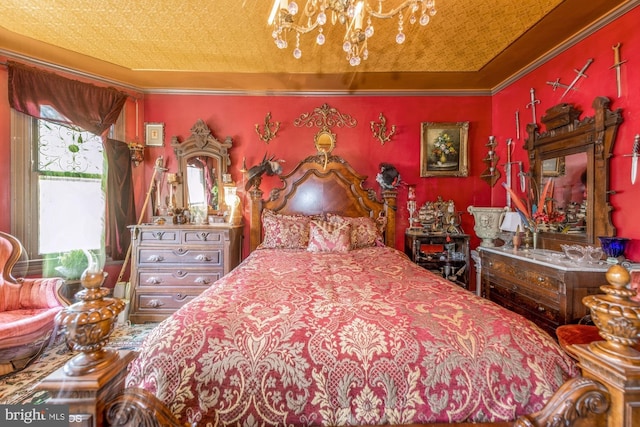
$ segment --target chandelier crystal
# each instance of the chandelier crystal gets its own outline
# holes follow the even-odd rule
[[[291,33],[295,33],[295,47],[292,55],[297,59],[302,58],[302,51],[300,47],[300,36],[317,30],[316,43],[322,46],[325,42],[324,25],[330,21],[332,25],[343,25],[345,29],[342,48],[346,55],[346,59],[352,66],[356,66],[369,57],[367,42],[374,34],[373,18],[383,19],[398,18],[398,31],[395,38],[397,44],[403,44],[406,38],[403,31],[406,15],[411,26],[417,22],[424,27],[436,13],[435,0],[307,0],[301,12],[295,0],[275,0],[267,23],[273,26],[272,36],[277,47],[283,49],[288,48],[288,38]],[[392,4],[385,12],[384,5]]]

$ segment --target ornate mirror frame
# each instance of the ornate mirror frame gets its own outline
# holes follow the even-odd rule
[[[188,160],[196,157],[211,158],[211,164],[216,164],[214,178],[218,186],[218,205],[224,205],[223,175],[227,174],[227,170],[230,163],[230,158],[227,150],[232,147],[233,140],[229,136],[222,142],[213,136],[210,129],[201,118],[191,128],[191,135],[181,143],[177,136],[173,136],[171,144],[175,152],[178,163],[178,179],[181,188],[177,189],[176,200],[176,206],[182,208],[190,208],[189,204],[189,185],[187,177]],[[212,207],[208,205],[208,214],[214,214],[216,213]]]
[[[582,111],[573,105],[564,103],[548,109],[541,119],[546,131],[539,133],[537,124],[527,124],[528,137],[525,142],[524,148],[528,151],[532,182],[540,184],[544,177],[543,164],[545,160],[556,158],[560,159],[572,154],[584,152],[587,154],[586,177],[586,216],[585,233],[569,234],[554,232],[541,232],[539,247],[549,249],[560,250],[560,244],[582,244],[599,246],[598,236],[616,236],[616,230],[611,219],[612,208],[609,202],[609,162],[619,126],[623,119],[620,109],[613,111],[609,110],[610,100],[605,97],[596,97],[593,102],[594,116],[579,120]]]

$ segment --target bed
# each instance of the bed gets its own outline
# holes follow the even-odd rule
[[[392,248],[395,234],[395,191],[384,191],[380,201],[373,190],[364,187],[365,177],[358,174],[340,157],[311,156],[281,177],[283,185],[272,190],[267,198],[257,186],[250,191],[251,253],[239,266],[156,327],[147,338],[129,369],[122,392],[105,405],[105,425],[238,425],[249,426],[451,424],[542,426],[547,425],[569,425],[576,419],[603,412],[609,407],[609,391],[598,382],[581,376],[577,364],[547,334],[524,319],[412,263],[403,253]],[[590,426],[604,422],[601,414]]]

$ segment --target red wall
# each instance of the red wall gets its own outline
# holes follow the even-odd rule
[[[490,132],[491,99],[487,96],[445,97],[384,97],[350,96],[346,97],[280,96],[151,95],[145,98],[145,122],[165,122],[165,147],[147,149],[146,174],[150,180],[154,160],[162,154],[167,161],[170,173],[177,170],[174,154],[170,146],[171,136],[177,135],[181,141],[190,135],[190,127],[200,118],[204,120],[218,139],[224,139],[228,134],[234,141],[230,154],[232,161],[230,172],[235,182],[243,188],[242,175],[239,171],[244,157],[248,168],[261,161],[266,152],[284,160],[283,168],[285,173],[292,169],[300,160],[315,153],[314,136],[319,128],[297,127],[292,122],[301,115],[312,111],[325,103],[357,120],[355,128],[335,127],[331,129],[336,135],[336,147],[333,153],[343,157],[359,172],[368,176],[366,183],[371,188],[380,190],[375,178],[380,162],[387,162],[396,166],[404,182],[416,185],[417,200],[422,203],[440,196],[446,199],[453,199],[458,210],[466,211],[468,205],[486,206],[490,204],[490,187],[478,178],[485,165],[479,161],[486,154],[485,141]],[[420,178],[420,122],[448,122],[469,121],[469,144],[470,178]],[[371,134],[370,121],[377,121],[381,111],[386,118],[388,126],[396,124],[396,132],[391,141],[383,145]],[[404,243],[404,230],[408,224],[406,188],[401,188],[398,198],[398,231],[396,247],[402,250]],[[281,122],[277,137],[266,144],[256,135],[255,124],[263,125],[267,112],[272,113],[272,120]],[[472,235],[473,221],[472,216],[466,213],[463,217],[463,228]],[[266,190],[275,183],[275,179],[266,177],[263,181]]]
[[[537,68],[493,96],[492,130],[500,144],[497,148],[500,157],[506,158],[504,141],[510,137],[516,139],[515,111],[519,109],[521,124],[521,140],[516,143],[515,160],[527,160],[522,146],[526,136],[525,125],[533,121],[531,109],[526,107],[530,100],[530,89],[534,87],[536,96],[541,101],[537,106],[537,124],[541,124],[540,119],[547,109],[560,103],[571,103],[583,110],[583,116],[593,116],[592,102],[598,95],[611,99],[610,110],[622,109],[623,117],[610,161],[610,189],[614,191],[609,201],[613,208],[612,219],[618,236],[632,238],[625,255],[632,260],[640,261],[640,228],[634,223],[640,194],[640,176],[633,187],[630,181],[631,160],[623,155],[631,153],[634,137],[640,130],[640,54],[640,31],[636,31],[640,18],[640,7],[636,7],[621,17]],[[555,91],[545,82],[560,79],[560,83],[570,84],[576,76],[574,69],[580,70],[590,57],[594,60],[585,72],[588,77],[580,79],[575,86],[577,91],[570,90],[563,98],[564,89],[559,88]],[[626,61],[621,68],[622,95],[619,99],[617,95],[615,70],[610,68],[614,62],[612,45],[620,45],[621,59]],[[505,192],[499,182],[493,189],[493,199],[498,206],[505,202]]]

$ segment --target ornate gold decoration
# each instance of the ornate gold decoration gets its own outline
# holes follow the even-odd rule
[[[265,117],[265,122],[262,133],[260,130],[259,124],[255,124],[255,128],[257,133],[261,140],[268,144],[270,140],[276,137],[277,132],[280,126],[280,122],[271,122],[271,114],[269,111]]]
[[[345,25],[345,33],[342,43],[342,49],[347,53],[347,60],[351,66],[356,66],[368,58],[367,40],[374,35],[374,28],[372,18],[387,19],[398,16],[398,31],[395,38],[396,44],[402,44],[406,38],[403,29],[405,15],[409,17],[408,22],[413,25],[418,22],[425,27],[436,13],[435,0],[407,0],[400,2],[393,2],[388,11],[383,11],[383,3],[364,0],[348,0],[344,1],[324,0],[307,0],[303,8],[301,20],[296,24],[296,17],[298,10],[298,5],[295,1],[283,0],[274,0],[268,22],[273,28],[272,36],[278,48],[283,49],[288,46],[287,37],[290,32],[295,32],[296,44],[293,54],[294,58],[298,59],[303,55],[300,46],[300,35],[305,34],[317,29],[316,44],[321,45],[325,44],[324,25],[327,21],[327,13],[331,12],[331,23]]]
[[[386,123],[386,119],[381,111],[379,118],[380,122],[371,121],[370,123],[372,132],[374,137],[380,140],[381,144],[382,145],[391,140],[391,137],[395,134],[396,130],[396,125],[392,125],[388,134],[387,132]]]
[[[294,125],[298,127],[310,127],[315,126],[321,129],[314,138],[314,143],[319,154],[324,156],[324,167],[326,170],[326,165],[328,161],[328,156],[335,147],[336,135],[329,129],[332,127],[349,127],[353,128],[357,125],[357,121],[349,115],[340,113],[338,110],[325,103],[320,107],[315,108],[313,112],[309,113],[304,113],[294,120]]]
[[[106,298],[110,293],[109,289],[101,287],[106,275],[98,265],[95,255],[85,251],[89,260],[89,266],[82,275],[81,282],[84,288],[74,296],[80,301],[62,310],[56,317],[56,323],[63,328],[66,339],[73,349],[82,352],[69,360],[64,366],[64,372],[69,376],[79,376],[98,371],[110,365],[119,356],[116,351],[104,348],[114,328],[118,314],[125,308],[125,302],[117,298]]]
[[[144,158],[144,146],[136,142],[129,142],[128,146],[130,153],[131,160],[134,166],[138,166],[142,162]]]
[[[357,121],[349,115],[340,113],[336,108],[331,107],[326,103],[321,106],[316,108],[310,113],[304,113],[294,120],[294,125],[298,127],[310,127],[315,126],[322,129],[327,130],[333,127],[349,127],[353,128],[357,125]]]
[[[607,341],[598,341],[590,344],[591,351],[600,356],[636,366],[640,366],[640,352],[634,348],[640,340],[640,304],[630,299],[638,292],[629,288],[630,274],[625,268],[617,264],[610,267],[606,274],[606,279],[609,285],[604,285],[599,288],[607,295],[591,295],[583,298],[582,302],[590,308],[592,320],[598,328],[600,335]]]

